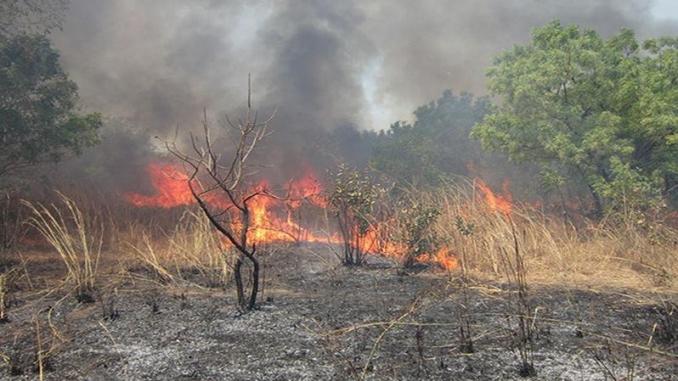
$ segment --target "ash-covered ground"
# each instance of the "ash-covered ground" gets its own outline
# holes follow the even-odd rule
[[[386,260],[371,258],[367,266],[348,268],[341,266],[329,250],[292,247],[265,258],[265,284],[259,309],[243,316],[235,310],[232,291],[202,288],[192,285],[165,285],[133,276],[107,275],[94,303],[79,303],[63,289],[39,292],[40,278],[33,278],[33,292],[24,284],[10,293],[9,322],[0,325],[0,350],[5,358],[0,378],[12,380],[38,379],[36,348],[40,350],[45,380],[325,380],[501,380],[520,379],[519,336],[514,294],[499,280],[470,280],[465,298],[457,273],[447,274],[428,269],[406,273]],[[676,302],[676,294],[577,286],[530,285],[529,294],[533,340],[528,346],[536,373],[529,380],[678,380],[678,363],[677,312],[670,316],[670,304]],[[470,322],[473,351],[460,350],[460,323]]]

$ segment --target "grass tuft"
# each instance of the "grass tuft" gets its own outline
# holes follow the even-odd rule
[[[56,250],[67,270],[65,282],[73,284],[76,292],[76,298],[81,302],[94,302],[93,293],[95,289],[97,277],[97,272],[103,241],[103,226],[94,215],[86,215],[74,201],[63,194],[59,193],[59,197],[62,205],[60,207],[54,204],[47,205],[23,201],[32,213],[28,220],[29,224],[37,230],[52,247]]]

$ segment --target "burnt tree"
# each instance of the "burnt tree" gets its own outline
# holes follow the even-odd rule
[[[215,146],[206,112],[203,116],[201,137],[191,133],[189,153],[185,153],[177,146],[176,141],[166,142],[166,149],[185,164],[189,170],[188,186],[195,200],[214,228],[233,246],[236,256],[233,268],[236,287],[238,308],[242,311],[249,311],[255,307],[259,288],[260,265],[256,255],[256,242],[249,242],[248,233],[252,227],[249,203],[256,197],[266,193],[263,189],[249,189],[243,185],[243,179],[246,175],[246,163],[259,142],[268,135],[268,126],[274,115],[272,114],[262,122],[258,120],[257,113],[252,107],[250,90],[248,90],[247,109],[243,116],[235,122],[227,117],[220,126],[226,131],[233,150],[226,152],[221,151]],[[251,284],[248,291],[243,280],[243,268],[246,263],[251,266]]]

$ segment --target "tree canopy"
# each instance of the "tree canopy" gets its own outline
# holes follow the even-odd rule
[[[0,38],[9,38],[21,34],[46,34],[51,30],[60,27],[63,19],[63,15],[68,5],[69,0],[3,0],[0,4]]]
[[[102,123],[100,115],[95,113],[83,114],[78,111],[78,96],[76,84],[69,79],[59,63],[59,55],[44,35],[20,35],[0,40],[0,177],[7,175],[27,166],[46,161],[57,161],[69,153],[80,153],[83,148],[98,142],[97,131]]]
[[[480,152],[480,146],[469,138],[469,133],[474,124],[482,119],[488,107],[488,101],[484,98],[475,99],[470,93],[454,94],[448,90],[436,101],[420,107],[414,113],[416,119],[414,123],[398,122],[391,125],[390,129],[378,137],[374,142],[371,164],[374,168],[396,179],[412,183],[434,184],[447,174],[463,174],[467,172],[466,164],[478,159]]]
[[[500,97],[500,102],[473,130],[472,135],[480,140],[485,148],[507,153],[514,160],[540,163],[546,180],[556,185],[568,179],[583,181],[590,191],[598,210],[632,204],[641,207],[663,195],[675,194],[678,171],[678,41],[675,37],[649,40],[640,45],[631,30],[624,30],[606,40],[593,31],[574,26],[565,26],[556,21],[534,30],[531,43],[518,46],[497,56],[487,74],[491,94]]]

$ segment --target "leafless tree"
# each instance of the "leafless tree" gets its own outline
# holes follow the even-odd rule
[[[260,265],[256,255],[256,242],[248,242],[248,233],[251,227],[250,203],[255,197],[264,195],[266,191],[262,189],[247,189],[243,184],[243,178],[247,176],[246,163],[259,142],[267,136],[269,124],[273,117],[274,113],[261,122],[252,106],[250,85],[248,87],[247,111],[235,122],[227,117],[220,126],[232,139],[233,149],[227,152],[221,151],[215,146],[207,116],[204,111],[202,126],[202,136],[190,135],[191,153],[185,153],[177,147],[176,141],[166,142],[168,151],[183,162],[190,170],[188,184],[194,198],[213,226],[234,248],[237,256],[234,265],[234,278],[236,285],[238,306],[241,311],[247,311],[255,308],[259,286]],[[247,296],[241,271],[246,261],[251,267],[251,284]]]

